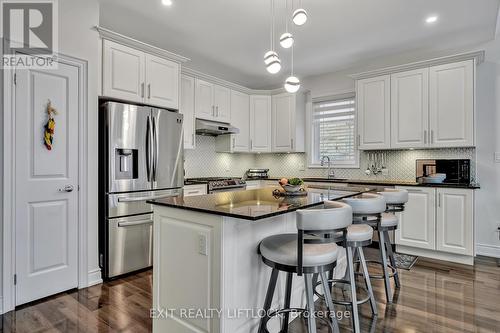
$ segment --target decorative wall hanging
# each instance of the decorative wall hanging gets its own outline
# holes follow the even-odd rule
[[[55,121],[54,116],[58,114],[56,109],[53,106],[49,98],[47,105],[46,110],[48,117],[47,124],[43,127],[45,128],[44,135],[44,143],[45,147],[49,150],[52,150],[53,139],[55,128]]]

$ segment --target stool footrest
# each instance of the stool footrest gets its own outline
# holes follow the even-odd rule
[[[397,275],[397,269],[391,265],[387,263],[387,267],[392,271],[387,275],[392,278],[396,273]],[[369,276],[370,278],[377,279],[384,279],[384,275],[380,275],[372,274],[370,272]],[[379,261],[375,260],[366,260],[366,263],[373,263],[383,266],[383,263]],[[365,275],[361,272],[355,272],[355,275],[360,276]],[[359,260],[354,263],[356,264],[360,264]]]
[[[350,284],[350,280],[336,279],[329,279],[326,283],[332,284]],[[343,301],[337,300],[332,298],[332,302],[335,304],[347,306],[352,306],[352,302],[347,301]],[[314,290],[314,294],[324,301],[324,296],[318,292],[317,291],[316,289],[318,285],[321,285],[321,282],[318,282],[315,287]],[[361,305],[369,301],[370,299],[369,294],[366,298],[356,301],[357,305]],[[368,292],[366,288],[361,286],[359,286],[359,288],[368,294]],[[332,288],[336,286],[334,285],[333,285]]]
[[[303,308],[282,308],[284,309],[280,309],[270,312],[264,319],[264,332],[266,333],[270,333],[268,329],[267,328],[267,324],[269,320],[277,316],[285,314],[303,313],[308,311],[307,309]],[[332,324],[327,318],[322,317],[318,317],[314,319],[317,319],[322,320],[328,324],[332,332],[334,331]],[[310,318],[306,318],[307,321]]]

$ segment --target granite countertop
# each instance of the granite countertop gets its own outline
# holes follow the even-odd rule
[[[407,186],[430,187],[460,188],[467,189],[480,189],[479,184],[458,184],[448,183],[428,184],[430,183],[423,184],[412,181],[402,180],[394,180],[360,179],[349,179],[337,178],[331,179],[319,177],[301,177],[305,182],[309,182],[344,183],[356,185],[370,185],[381,186],[385,185],[392,186]],[[277,180],[282,179],[275,177],[271,177],[266,180]],[[256,178],[251,180],[257,180]]]
[[[320,205],[327,200],[337,200],[358,195],[373,190],[372,188],[362,187],[353,187],[315,186],[308,191],[306,196],[301,196],[282,197],[273,195],[273,190],[278,188],[269,187],[260,189],[217,193],[197,196],[186,197],[178,196],[148,201],[150,204],[170,207],[248,220],[254,221],[295,211]]]

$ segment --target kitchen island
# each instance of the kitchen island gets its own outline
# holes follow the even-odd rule
[[[284,197],[273,195],[273,187],[262,189],[228,192],[190,197],[179,196],[150,201],[154,206],[153,301],[153,332],[199,333],[204,332],[243,333],[256,332],[259,323],[258,310],[262,307],[271,270],[263,263],[257,251],[260,241],[270,235],[296,232],[295,210],[321,206],[325,200],[339,200],[372,190],[365,187],[319,187],[309,188],[305,196]],[[292,297],[292,306],[304,307],[303,281],[295,276]],[[281,308],[284,292],[284,275],[280,276],[272,308]],[[343,276],[342,261],[340,257],[338,264],[337,277]]]

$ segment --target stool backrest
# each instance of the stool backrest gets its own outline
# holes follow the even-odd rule
[[[345,203],[332,201],[325,201],[324,208],[316,209],[298,210],[296,213],[296,223],[298,231],[297,268],[297,274],[300,276],[303,272],[303,252],[304,244],[317,244],[334,243],[346,239],[347,227],[352,224],[353,215],[351,207]]]

